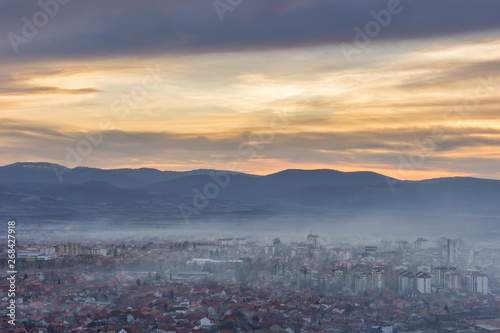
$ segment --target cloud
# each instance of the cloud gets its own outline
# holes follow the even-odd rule
[[[474,94],[481,79],[492,75],[494,83],[499,75],[498,39],[492,29],[500,31],[499,2],[484,0],[400,0],[405,10],[398,14],[354,64],[345,62],[337,44],[353,42],[355,26],[363,27],[373,18],[370,12],[387,8],[388,0],[363,1],[359,0],[244,0],[220,21],[211,1],[199,0],[170,1],[102,0],[71,1],[65,5],[15,54],[7,37],[10,31],[20,35],[24,17],[30,20],[41,9],[37,2],[6,0],[0,2],[0,60],[0,105],[3,118],[0,128],[2,161],[47,160],[64,164],[68,148],[77,149],[102,119],[112,119],[117,130],[102,132],[103,140],[81,164],[102,167],[143,165],[181,168],[216,167],[235,159],[245,163],[246,170],[312,166],[373,169],[397,168],[399,155],[411,153],[416,147],[415,141],[429,138],[435,128],[443,129],[446,140],[438,144],[421,169],[459,171],[461,166],[457,161],[489,160],[477,170],[490,174],[499,144],[498,97],[494,92],[479,99],[477,108],[465,115],[454,110]],[[253,157],[238,152],[241,143],[248,146],[253,134],[265,131],[273,112],[284,109],[294,115],[286,129],[276,131],[272,141]],[[148,70],[158,64],[162,67],[162,84],[134,107],[125,104],[122,98],[139,89]],[[116,105],[131,112],[126,117],[117,112]]]
[[[12,74],[3,72],[0,81],[0,94],[7,95],[25,95],[48,94],[91,94],[101,92],[103,91],[96,88],[90,87],[74,89],[70,89],[52,86],[42,85],[33,82],[37,79],[60,75],[68,74],[61,71],[47,71],[41,70],[37,73],[32,73],[30,70],[21,74],[20,73]]]
[[[102,166],[103,161],[116,165],[123,165],[124,160],[161,161],[166,164],[183,164],[190,168],[197,168],[203,165],[219,164],[234,161],[276,160],[306,163],[329,163],[335,165],[362,165],[358,162],[389,165],[398,163],[397,155],[406,155],[421,148],[418,143],[432,136],[433,128],[400,127],[381,130],[333,131],[327,133],[309,132],[297,132],[289,133],[277,131],[271,135],[258,136],[260,132],[256,129],[243,129],[230,133],[226,132],[220,133],[192,134],[165,132],[129,132],[114,130],[100,133],[92,132],[84,133],[59,127],[41,124],[4,119],[0,126],[0,134],[3,138],[2,145],[3,160],[8,161],[11,154],[18,157],[11,162],[19,161],[19,156],[34,154],[41,160],[50,160],[65,164],[68,148],[76,152],[84,141],[92,142],[91,153],[82,157],[82,164]],[[471,153],[467,150],[486,149],[498,150],[500,146],[500,137],[496,129],[463,127],[465,128],[441,128],[443,140],[434,142],[434,148],[429,151],[429,156],[438,155],[441,159],[439,163],[443,165],[457,158],[471,158]],[[485,155],[484,158],[493,158]]]
[[[94,88],[70,89],[65,89],[56,87],[42,86],[21,87],[17,87],[13,86],[14,87],[0,87],[0,93],[5,94],[91,94],[99,92],[102,92],[102,90]]]
[[[418,89],[433,89],[440,88],[446,85],[449,87],[453,86],[458,87],[464,83],[471,85],[480,85],[482,80],[483,81],[487,82],[489,78],[500,76],[500,60],[496,59],[479,62],[467,63],[454,63],[452,68],[438,70],[434,73],[430,73],[424,77],[414,78],[400,85],[399,88],[415,91]]]
[[[305,2],[301,0],[262,0],[244,1],[232,11],[226,12],[224,22],[220,21],[211,1],[199,0],[170,1],[104,0],[72,1],[65,5],[61,5],[56,15],[47,22],[28,43],[19,45],[19,54],[14,53],[7,36],[11,32],[22,36],[23,16],[33,22],[33,15],[42,9],[36,2],[25,2],[13,0],[5,0],[0,3],[0,19],[2,23],[0,57],[14,61],[26,58],[77,58],[123,56],[158,56],[167,54],[217,52],[284,48],[317,45],[335,45],[341,42],[353,43],[355,25],[363,28],[366,23],[374,19],[369,12],[387,9],[388,0],[375,0],[369,1],[313,0]],[[484,0],[436,0],[402,1],[403,13],[395,16],[377,39],[410,39],[438,37],[466,33],[471,33],[500,28],[497,14],[500,10],[500,2]]]

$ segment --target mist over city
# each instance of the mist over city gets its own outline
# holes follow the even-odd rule
[[[297,333],[500,332],[500,126],[498,78],[500,74],[500,2],[481,0],[148,0],[48,0],[30,1],[0,0],[0,267],[0,333]]]

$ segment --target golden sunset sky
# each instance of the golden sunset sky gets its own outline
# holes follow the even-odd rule
[[[369,13],[386,9],[388,1],[310,1],[243,2],[223,13],[223,21],[211,2],[190,1],[141,3],[112,1],[59,4],[58,12],[27,42],[13,46],[12,38],[22,37],[23,17],[33,22],[33,15],[42,9],[38,4],[20,4],[16,1],[4,1],[0,7],[2,26],[0,48],[0,154],[3,165],[18,162],[52,162],[70,167],[85,166],[104,168],[149,167],[165,170],[232,169],[250,173],[267,174],[289,168],[306,169],[328,168],[343,171],[370,170],[401,179],[420,179],[454,176],[469,176],[500,179],[500,118],[498,81],[500,76],[500,26],[487,13],[498,11],[498,5],[485,1],[401,2],[401,11],[364,46],[347,58],[341,45],[355,46],[355,26],[364,28],[374,17]],[[451,13],[441,10],[446,4],[455,6]]]

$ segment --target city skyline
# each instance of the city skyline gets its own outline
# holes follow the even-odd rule
[[[1,283],[0,333],[152,333],[299,333],[500,332],[500,115],[498,111],[500,66],[500,1],[477,0],[84,0],[0,0],[0,213],[5,237],[0,251]]]

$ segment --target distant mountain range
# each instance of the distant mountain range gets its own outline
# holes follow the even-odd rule
[[[371,172],[343,172],[332,170],[287,170],[264,176],[204,169],[182,172],[157,170],[148,168],[107,170],[95,168],[80,167],[72,169],[50,163],[16,163],[0,167],[0,203],[2,219],[15,218],[30,221],[55,221],[66,222],[99,219],[118,220],[122,222],[174,221],[226,218],[253,218],[297,216],[363,215],[392,216],[442,216],[449,220],[467,217],[468,221],[486,219],[497,227],[500,214],[500,181],[465,177],[443,178],[418,181],[401,181]]]

